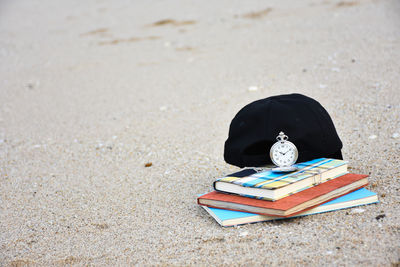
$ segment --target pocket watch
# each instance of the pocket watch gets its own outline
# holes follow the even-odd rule
[[[298,157],[298,151],[296,147],[292,142],[288,141],[288,136],[281,131],[277,137],[276,136],[277,142],[270,148],[270,156],[271,160],[277,167],[272,169],[272,171],[277,172],[290,172],[298,169],[293,165],[296,161]]]

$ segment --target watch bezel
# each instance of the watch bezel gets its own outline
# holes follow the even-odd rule
[[[286,140],[282,141],[278,141],[273,144],[270,150],[270,158],[273,164],[274,163],[276,166],[281,167],[287,167],[291,166],[296,163],[296,162],[298,158],[298,150],[296,146],[291,142]],[[274,148],[280,144],[283,144],[281,143],[285,143],[291,146],[294,150],[294,158],[293,163],[289,164],[279,164],[275,161],[273,156]]]

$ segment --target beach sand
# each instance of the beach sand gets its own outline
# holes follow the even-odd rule
[[[0,259],[1,266],[47,265],[225,265],[398,266],[400,262],[400,48],[400,1],[371,0],[359,1],[123,1],[44,1],[1,1],[0,8]],[[331,115],[343,144],[343,157],[349,161],[350,171],[370,175],[369,189],[379,194],[380,203],[352,209],[281,221],[222,228],[195,202],[197,194],[211,191],[213,179],[238,169],[223,162],[223,148],[231,118],[246,104],[265,97],[295,92],[305,94],[319,101]]]

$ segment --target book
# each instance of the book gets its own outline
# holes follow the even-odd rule
[[[377,194],[364,188],[362,188],[344,195],[340,197],[308,210],[309,211],[302,212],[294,216],[286,217],[278,217],[262,215],[252,213],[229,210],[202,206],[220,225],[225,227],[251,223],[261,222],[291,218],[310,215],[326,212],[354,207],[362,205],[377,203],[379,202]]]
[[[359,174],[346,174],[339,177],[310,188],[276,201],[270,201],[259,199],[246,197],[233,194],[228,194],[215,191],[209,193],[202,196],[197,199],[199,205],[203,205],[211,207],[219,208],[242,211],[272,216],[285,217],[291,216],[316,206],[360,188],[368,184],[368,176]]]
[[[319,184],[347,173],[347,162],[342,160],[321,158],[310,161],[296,164],[297,171],[287,173],[275,172],[269,170],[258,172],[254,169],[246,169],[226,176],[218,179],[213,183],[213,187],[217,191],[261,198],[267,200],[275,201],[313,186]]]

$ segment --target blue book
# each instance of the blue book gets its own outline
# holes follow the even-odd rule
[[[251,213],[228,210],[208,207],[202,206],[220,225],[225,227],[250,223],[261,222],[280,219],[284,219],[320,213],[326,212],[358,206],[363,205],[375,203],[379,202],[378,198],[376,193],[370,191],[364,188],[355,191],[328,202],[299,214],[292,217],[281,218]]]

